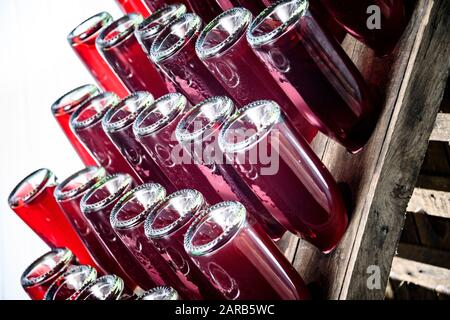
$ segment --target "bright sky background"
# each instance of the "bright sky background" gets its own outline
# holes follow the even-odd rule
[[[107,11],[117,19],[121,14],[114,0],[75,0],[71,1],[51,0],[0,0],[0,7],[0,100],[1,120],[0,129],[0,299],[28,299],[20,285],[20,275],[27,266],[39,256],[49,250],[46,246],[7,206],[7,197],[14,186],[29,173],[42,167],[52,170],[61,181],[71,174],[83,167],[81,162],[58,126],[50,111],[50,106],[59,96],[76,87],[86,83],[93,83],[92,78],[67,43],[66,36],[75,26],[87,18],[101,11]]]

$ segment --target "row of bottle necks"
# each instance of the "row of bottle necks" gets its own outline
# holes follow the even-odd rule
[[[297,299],[309,297],[304,283],[273,242],[279,239],[287,230],[307,240],[326,253],[332,251],[343,235],[348,223],[345,202],[336,182],[308,145],[319,129],[342,144],[351,152],[358,152],[370,137],[377,120],[376,99],[351,61],[336,41],[339,36],[330,32],[312,1],[310,9],[307,1],[283,1],[264,10],[255,20],[245,8],[232,8],[215,18],[201,31],[201,20],[194,14],[186,13],[186,6],[173,4],[156,11],[143,21],[139,15],[129,14],[114,22],[108,14],[102,13],[87,20],[70,33],[69,42],[103,88],[116,91],[103,93],[93,85],[82,86],[61,97],[52,107],[52,112],[83,161],[88,167],[57,186],[53,173],[43,168],[21,181],[9,198],[12,209],[52,247],[68,246],[82,261],[97,267],[101,272],[119,274],[131,290],[169,284],[178,290],[184,299],[198,299],[216,297],[230,299],[249,299],[268,298]],[[167,235],[154,237],[125,225],[131,220],[143,229],[143,219],[158,210],[149,210],[150,192],[155,188],[171,194],[160,201],[170,203],[167,216],[158,222],[160,226],[169,221],[183,230],[177,237]],[[140,204],[142,211],[114,226],[111,214],[115,200],[132,194],[130,207]],[[183,199],[199,193],[206,205],[188,215],[180,211],[180,192]],[[198,243],[186,249],[186,231],[200,216],[204,219],[199,228]],[[82,198],[95,193],[93,205],[83,209]],[[132,191],[125,186],[130,178],[130,186],[146,184]],[[58,199],[57,188],[64,198],[69,193],[69,201]],[[244,219],[233,216],[245,211]],[[132,214],[125,209],[124,217]],[[229,226],[225,222],[242,224]],[[130,194],[122,194],[124,187]]]

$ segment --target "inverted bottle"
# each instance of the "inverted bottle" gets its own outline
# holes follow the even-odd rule
[[[54,191],[58,183],[55,175],[49,170],[44,168],[35,171],[19,182],[8,197],[8,203],[11,209],[51,248],[62,247],[66,247],[73,251],[81,263],[95,265],[94,260],[62,210],[58,205],[54,195]]]
[[[268,99],[276,101],[296,128],[309,142],[315,137],[317,130],[309,124],[297,108],[276,82],[247,42],[246,31],[252,20],[252,14],[244,8],[234,8],[219,15],[204,28],[200,34],[196,43],[196,53],[209,70],[229,93],[233,100],[237,102],[238,107],[242,107],[251,102],[262,99]]]
[[[279,224],[265,208],[257,197],[241,178],[234,168],[231,164],[226,163],[225,158],[218,145],[218,139],[219,133],[225,122],[229,120],[234,113],[235,109],[233,102],[227,97],[218,96],[207,99],[186,111],[176,127],[176,138],[183,147],[189,158],[190,163],[194,164],[201,173],[206,178],[210,185],[210,189],[214,190],[221,198],[219,201],[239,201],[245,205],[251,216],[257,220],[272,239],[277,240],[281,238],[286,229]]]
[[[248,41],[260,58],[265,64],[290,99],[302,112],[303,116],[321,131],[339,142],[350,152],[355,153],[362,149],[370,137],[376,125],[379,111],[374,107],[370,94],[361,74],[337,41],[329,34],[325,30],[314,16],[314,12],[309,9],[309,2],[305,0],[286,0],[277,3],[265,10],[252,22],[247,31],[247,37]]]
[[[101,87],[106,91],[111,91],[122,97],[128,95],[128,90],[127,89],[105,60],[96,49],[96,40],[99,35],[101,30],[113,22],[113,20],[111,15],[106,12],[101,12],[89,18],[81,23],[70,32],[67,38],[70,45],[85,66],[89,71],[100,87]]]
[[[155,65],[149,59],[141,47],[134,33],[137,27],[143,20],[142,16],[135,14],[128,14],[113,22],[102,30],[96,40],[96,45],[98,50],[123,82],[130,92],[143,91],[149,91],[154,97],[159,97],[169,92],[165,81],[161,76]]]
[[[94,166],[98,164],[89,152],[83,145],[72,131],[70,127],[70,117],[77,108],[93,96],[100,94],[100,90],[94,85],[85,85],[74,89],[62,96],[52,104],[51,109],[53,115],[63,131],[82,161],[87,166]]]
[[[237,202],[222,202],[209,208],[198,215],[186,234],[184,246],[186,251],[196,262],[199,268],[217,289],[229,300],[294,300],[309,299],[309,294],[307,288],[300,276],[269,237],[258,229],[258,224],[252,224],[247,221],[247,214],[244,206]]]
[[[196,14],[187,13],[172,22],[162,30],[153,42],[150,51],[150,56],[153,62],[157,64],[167,77],[177,84],[183,94],[194,104],[196,104],[209,97],[221,95],[226,95],[226,91],[222,86],[209,71],[197,56],[195,50],[195,43],[199,35],[201,24],[201,20]]]
[[[253,103],[237,111],[230,121],[225,124],[221,131],[219,138],[220,147],[242,177],[258,196],[269,212],[288,230],[312,243],[324,252],[329,252],[337,245],[346,230],[347,222],[347,213],[341,193],[334,179],[304,139],[293,130],[289,123],[284,121],[280,107],[273,101],[260,100]]]
[[[103,129],[128,163],[134,170],[143,182],[156,182],[162,184],[169,190],[174,190],[173,186],[148,153],[137,140],[133,132],[133,123],[140,112],[146,107],[152,104],[154,100],[152,95],[147,92],[137,92],[125,98],[115,105],[109,108],[102,120]]]
[[[35,260],[21,275],[21,284],[23,288],[32,300],[43,300],[48,289],[57,278],[68,270],[70,266],[75,265],[75,257],[71,251],[66,248],[55,248]]]

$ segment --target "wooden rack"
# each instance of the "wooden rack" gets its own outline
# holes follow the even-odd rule
[[[383,299],[394,258],[404,224],[406,208],[413,192],[432,132],[433,136],[442,137],[448,134],[448,115],[437,115],[442,101],[450,65],[450,44],[448,33],[450,29],[450,0],[418,0],[412,9],[410,21],[396,52],[389,57],[381,59],[374,57],[372,51],[348,36],[343,45],[372,88],[383,93],[384,101],[378,125],[370,141],[363,151],[356,155],[351,155],[334,142],[321,135],[312,142],[315,150],[337,181],[347,186],[350,194],[350,224],[345,236],[337,248],[330,255],[324,255],[307,243],[291,235],[287,235],[278,244],[309,285],[317,297],[327,299]],[[436,129],[432,131],[437,118]]]

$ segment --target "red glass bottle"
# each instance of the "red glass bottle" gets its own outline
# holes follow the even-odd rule
[[[116,0],[117,5],[118,5],[124,14],[130,14],[137,13],[143,16],[143,17],[147,17],[151,15],[152,11],[151,5],[150,7],[148,3],[152,1],[144,0]]]
[[[244,8],[248,10],[255,16],[256,16],[262,12],[268,6],[270,6],[270,0],[225,0],[225,2],[231,2],[234,8],[235,7],[240,7]],[[229,9],[224,6],[221,6],[224,8],[224,11]],[[219,3],[223,0],[217,0]]]
[[[113,208],[120,198],[133,188],[133,181],[130,175],[124,174],[117,174],[108,176],[97,183],[82,197],[80,205],[82,212],[90,222],[98,235],[127,275],[127,279],[124,279],[127,287],[134,291],[141,289],[146,290],[158,285],[154,280],[149,277],[147,273],[141,266],[134,256],[116,234],[111,225],[110,220],[110,215]]]
[[[279,107],[274,101],[259,100],[239,110],[222,128],[219,138],[219,144],[222,149],[246,182],[276,219],[291,232],[306,239],[324,252],[329,252],[334,249],[342,237],[346,229],[348,220],[345,205],[339,189],[332,176],[303,138],[294,131],[290,124],[284,121]]]
[[[70,45],[80,59],[99,85],[101,87],[106,91],[111,91],[122,97],[128,95],[128,91],[124,85],[98,51],[97,51],[95,43],[98,36],[101,30],[113,21],[112,17],[106,12],[102,12],[91,17],[83,22],[70,32],[67,38]]]
[[[180,4],[185,5],[188,10],[189,11],[193,11],[191,7],[190,8],[189,0],[144,0],[147,4],[152,10],[153,14],[158,10],[159,10],[167,6],[173,5],[175,4],[179,5]]]
[[[193,12],[199,16],[205,23],[207,23],[214,19],[218,15],[222,13],[223,11],[228,9],[232,7],[232,3],[227,0],[200,0],[202,1],[196,0],[187,0]]]
[[[271,239],[260,230],[259,224],[252,224],[247,221],[247,214],[244,206],[237,202],[222,202],[211,207],[201,213],[192,224],[185,237],[184,246],[186,251],[196,262],[199,267],[217,289],[221,291],[227,300],[301,300],[310,298],[306,286],[300,276]]]
[[[177,289],[184,299],[194,300],[198,300],[202,298],[196,286],[189,282],[184,274],[178,270],[169,262],[162,257],[163,252],[156,247],[153,242],[146,237],[144,229],[144,223],[147,217],[158,204],[163,201],[166,195],[166,191],[160,184],[144,184],[131,191],[121,198],[112,211],[110,220],[112,226],[123,242],[135,256],[152,278],[159,285],[167,284]]]
[[[219,15],[204,28],[197,40],[196,49],[197,54],[210,71],[228,92],[231,97],[237,102],[240,107],[256,100],[267,99],[276,101],[282,108],[288,118],[309,143],[315,136],[318,130],[309,124],[298,109],[280,87],[251,48],[246,39],[246,31],[252,20],[251,12],[243,8],[233,8]]]
[[[145,234],[150,241],[154,244],[165,260],[174,267],[179,277],[187,288],[198,297],[205,299],[223,299],[223,296],[212,286],[185,251],[183,246],[184,236],[193,219],[201,210],[205,209],[206,204],[204,199],[200,192],[192,189],[183,189],[168,196],[155,206],[150,212],[145,221]]]
[[[279,224],[265,208],[253,192],[240,177],[234,168],[226,162],[224,157],[218,146],[218,137],[220,130],[226,121],[230,119],[235,110],[233,103],[228,97],[212,97],[204,101],[188,110],[178,124],[176,130],[176,135],[177,139],[189,156],[191,163],[194,163],[208,181],[212,188],[220,196],[221,200],[241,201],[248,209],[252,217],[257,219],[272,239],[277,240],[281,238],[286,229]]]
[[[74,300],[81,291],[86,287],[92,283],[97,279],[97,271],[93,267],[86,265],[82,265],[80,266],[70,266],[65,273],[58,277],[51,285],[46,292],[44,300]]]
[[[177,291],[174,289],[170,287],[166,286],[161,286],[152,289],[146,292],[139,296],[136,300],[155,300],[159,301],[168,300],[181,300]]]
[[[75,257],[70,250],[63,248],[55,248],[41,256],[30,265],[21,275],[21,285],[25,291],[32,300],[42,300],[51,284],[61,275],[67,271],[69,267],[75,264]]]
[[[308,1],[302,0],[285,0],[271,6],[255,19],[248,28],[247,39],[271,72],[284,91],[303,113],[304,117],[320,130],[340,143],[353,153],[357,152],[363,147],[370,137],[376,125],[379,111],[373,105],[366,85],[359,71],[336,40],[326,33],[315,17],[313,12],[308,9]]]
[[[66,247],[73,251],[81,263],[86,264],[95,265],[95,263],[81,240],[55,199],[53,194],[57,184],[57,178],[49,169],[39,169],[22,180],[13,190],[9,196],[8,203],[11,209],[45,242],[52,248],[61,247]]]
[[[102,125],[104,130],[117,148],[139,176],[142,181],[147,182],[157,182],[167,187],[170,191],[175,189],[167,178],[147,152],[136,139],[134,135],[132,125],[140,111],[147,106],[151,105],[154,100],[152,95],[147,92],[136,92],[121,101],[107,111],[102,121]]]
[[[97,165],[96,160],[90,155],[89,151],[85,148],[72,131],[69,124],[71,115],[79,106],[92,97],[100,93],[100,91],[95,85],[84,85],[72,90],[61,97],[52,104],[51,109],[53,115],[68,139],[84,164],[87,166],[93,166]]]
[[[143,20],[142,15],[132,14],[128,14],[115,21],[101,31],[96,41],[97,48],[119,77],[131,92],[142,91],[149,91],[154,97],[159,97],[169,92],[165,81],[161,76],[156,66],[152,63],[143,50],[138,42],[134,32],[137,27]]]
[[[102,125],[102,120],[108,110],[118,104],[120,100],[116,95],[110,92],[106,92],[93,97],[87,101],[74,112],[70,119],[70,125],[72,130],[75,134],[83,143],[100,165],[105,168],[108,173],[126,173],[132,175],[136,181],[141,181],[139,176],[129,164],[104,131]]]
[[[199,17],[193,14],[188,13],[175,20],[165,28],[159,34],[153,42],[150,52],[150,57],[160,68],[166,75],[170,79],[177,84],[181,92],[189,99],[191,103],[196,104],[209,97],[220,95],[226,95],[226,91],[208,70],[198,57],[195,51],[195,43],[198,37],[201,25],[201,21]]]
[[[383,56],[392,52],[404,31],[406,26],[406,20],[404,2],[403,0],[321,0],[322,4],[328,8],[330,12],[345,29],[356,38],[362,41],[374,50],[377,55]]]
[[[186,13],[187,10],[185,5],[177,3],[164,6],[157,10],[149,17],[139,24],[135,30],[135,34],[143,50],[144,50],[148,57],[150,57],[150,52],[151,46],[158,35],[167,25],[181,16]],[[175,92],[179,91],[178,85],[170,80],[163,72],[160,73],[165,80],[169,92]]]
[[[187,12],[187,9],[185,5],[177,3],[177,4],[168,5],[160,8],[156,11],[149,17],[139,24],[135,32],[137,38],[146,53],[149,55],[151,47],[155,39],[164,28],[169,24]]]
[[[98,270],[104,273],[112,273],[117,274],[128,282],[128,276],[126,271],[120,266],[101,239],[97,234],[90,223],[82,212],[80,206],[81,198],[97,183],[102,179],[106,177],[106,172],[103,168],[93,167],[88,167],[74,174],[59,184],[55,190],[54,195],[58,203],[68,218],[96,262]]]
[[[152,104],[143,109],[136,119],[133,125],[133,130],[137,139],[147,151],[158,166],[171,182],[177,189],[192,188],[201,192],[210,204],[223,200],[216,190],[204,176],[196,165],[192,163],[189,155],[183,153],[183,148],[178,142],[175,135],[176,127],[185,112],[189,110],[190,106],[186,98],[182,95],[178,93],[173,93],[164,96],[158,99]]]
[[[125,289],[123,280],[119,277],[115,275],[107,275],[99,278],[95,281],[89,285],[83,290],[79,293],[75,300],[119,300],[122,298]]]

